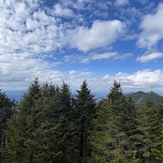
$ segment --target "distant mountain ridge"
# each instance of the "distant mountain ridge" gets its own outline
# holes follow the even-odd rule
[[[125,96],[128,97],[126,98],[131,97],[135,104],[136,105],[140,105],[146,102],[147,98],[148,98],[149,94],[152,94],[152,97],[155,103],[157,104],[161,104],[163,100],[163,96],[160,95],[154,92],[151,92],[153,91],[147,93],[142,91],[140,91],[136,92],[126,93]],[[23,94],[27,92],[26,90],[22,91],[6,91],[7,96],[11,99],[15,99],[18,102],[20,102],[21,98],[22,98]],[[99,94],[101,95],[96,96],[98,100],[96,101],[99,101],[107,96],[106,93],[101,94],[103,93]],[[103,95],[104,94],[106,95]]]
[[[137,91],[139,92],[135,92],[127,94],[126,97],[131,97],[135,104],[136,105],[140,105],[144,103],[145,103],[149,96],[149,94],[151,94],[153,99],[156,104],[161,104],[163,100],[163,96],[160,95],[152,91],[147,93],[142,91]]]

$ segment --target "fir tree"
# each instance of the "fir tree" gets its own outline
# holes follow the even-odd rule
[[[81,86],[80,90],[78,90],[74,100],[74,107],[75,105],[74,112],[74,121],[76,128],[75,135],[77,142],[77,146],[76,148],[79,152],[79,161],[77,162],[84,162],[89,155],[90,157],[90,144],[88,140],[89,132],[90,127],[91,129],[91,123],[93,116],[94,118],[96,108],[96,104],[94,99],[94,95],[92,94],[90,88],[89,90],[88,85],[86,81],[84,81]]]
[[[120,83],[114,80],[114,84],[110,92],[107,97],[102,103],[98,109],[96,118],[94,120],[94,131],[92,132],[92,136],[90,137],[93,148],[92,155],[94,159],[94,161],[103,163],[108,162],[131,162],[132,148],[130,144],[130,137],[132,134],[134,129],[135,117],[134,119],[135,113],[135,109],[132,101],[130,100],[125,99],[125,98],[122,92]]]
[[[13,113],[14,110],[13,109],[15,106],[15,102],[10,100],[6,95],[6,94],[1,92],[1,89],[0,91],[0,163],[3,162],[2,154],[2,150],[4,150],[6,146],[6,135],[4,131],[6,128],[7,121],[8,121]]]
[[[59,119],[59,111],[60,107],[59,94],[59,88],[51,84],[45,83],[41,88],[41,97],[37,103],[36,110],[38,110],[38,112],[35,116],[37,120],[38,126],[36,130],[35,129],[35,134],[37,145],[38,143],[37,150],[38,151],[35,155],[35,161],[40,162],[56,162],[60,159],[61,155],[61,153],[58,148],[59,148],[57,144],[59,140],[57,138],[58,133],[57,130],[60,124],[58,123]]]
[[[42,120],[42,121],[39,127],[36,131],[36,135],[38,142],[40,145],[38,149],[39,153],[36,157],[39,162],[42,160],[49,162],[71,163],[75,160],[74,156],[75,154],[73,146],[72,137],[74,130],[72,122],[72,114],[71,93],[69,87],[66,83],[63,82],[63,84],[61,88],[50,85],[49,84],[43,85],[42,92],[43,96],[42,97],[38,103],[38,108],[42,108],[42,114],[39,115]]]
[[[157,161],[158,162],[162,163],[163,161],[163,115],[162,117],[163,113],[163,100],[162,103],[157,107],[158,111],[157,118],[155,119],[157,124],[156,127],[159,127],[155,129],[158,129],[155,132],[155,142],[153,143],[154,145],[153,144],[154,148],[153,147],[152,152]]]
[[[71,93],[67,84],[63,83],[61,89],[57,86],[50,84],[46,83],[41,86],[40,87],[39,83],[37,78],[31,85],[21,101],[18,109],[18,113],[14,115],[8,123],[8,128],[6,132],[8,137],[9,142],[6,149],[4,153],[7,161],[24,162],[58,162],[64,163],[73,162],[73,158],[74,154],[73,150],[72,137],[73,132],[72,117],[71,97]]]
[[[35,141],[34,133],[37,127],[37,123],[35,118],[34,115],[36,114],[37,110],[35,110],[36,104],[41,95],[40,92],[40,86],[37,78],[36,78],[29,88],[28,93],[24,94],[19,106],[18,107],[18,113],[13,116],[8,123],[8,128],[6,132],[7,136],[9,143],[8,141],[7,147],[4,153],[6,155],[6,159],[10,161],[21,162],[27,162],[27,161],[32,163],[34,158],[34,154],[36,153],[36,149],[37,145]]]
[[[60,101],[60,108],[59,112],[60,112],[59,118],[59,122],[60,124],[57,130],[58,132],[58,143],[57,145],[61,148],[59,148],[63,155],[62,160],[60,160],[60,162],[67,163],[71,163],[75,162],[75,156],[76,154],[75,149],[75,145],[73,141],[73,136],[75,131],[75,127],[73,123],[73,115],[72,98],[71,92],[69,86],[69,85],[64,82],[63,83],[60,89],[59,99]]]
[[[136,149],[136,156],[141,162],[148,163],[158,162],[155,157],[153,151],[155,151],[157,145],[156,144],[157,134],[159,130],[158,119],[158,110],[156,106],[153,101],[152,95],[150,93],[149,96],[144,106],[140,107],[138,111],[137,124],[138,122],[137,131],[137,137],[136,144],[137,142]]]

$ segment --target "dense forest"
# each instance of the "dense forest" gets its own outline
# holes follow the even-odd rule
[[[0,163],[163,163],[163,103],[160,105],[155,104],[151,94],[148,95],[148,98],[145,103],[140,106],[135,106],[132,98],[127,97],[123,94],[121,86],[119,82],[115,81],[109,91],[107,97],[99,101],[96,100],[94,95],[92,94],[87,82],[83,81],[79,90],[77,90],[75,95],[72,95],[69,85],[64,82],[61,87],[48,83],[40,84],[38,79],[36,78],[31,84],[19,103],[15,103],[15,101],[10,100],[2,90],[0,92]]]

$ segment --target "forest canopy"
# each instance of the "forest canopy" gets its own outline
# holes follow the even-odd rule
[[[122,91],[121,84],[115,80],[106,97],[97,102],[88,85],[87,81],[83,81],[79,90],[77,90],[75,95],[72,95],[69,85],[63,81],[62,85],[60,86],[47,83],[40,84],[38,79],[36,78],[29,87],[27,92],[23,96],[20,103],[16,103],[8,98],[5,93],[0,92],[0,163],[52,163],[129,163],[159,163],[163,162],[163,102],[161,105],[157,105],[153,99],[152,94],[149,93],[148,98],[145,103],[144,103],[136,107],[131,97],[125,96]]]

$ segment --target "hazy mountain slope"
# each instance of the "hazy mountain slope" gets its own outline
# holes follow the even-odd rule
[[[152,94],[152,97],[155,103],[157,104],[161,104],[162,100],[163,100],[163,96],[160,95],[156,93],[152,92],[146,93],[142,91],[138,91],[138,92],[131,93],[126,95],[127,97],[131,97],[132,99],[135,103],[135,105],[140,105],[146,102],[147,98],[148,98],[149,94]]]

